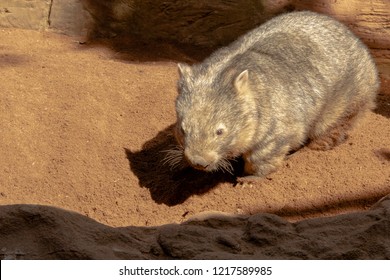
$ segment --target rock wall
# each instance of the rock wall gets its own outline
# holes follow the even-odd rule
[[[47,206],[25,205],[0,206],[0,259],[390,259],[390,197],[385,197],[370,210],[327,218],[320,218],[290,223],[273,214],[259,214],[251,216],[229,216],[217,214],[200,217],[181,224],[171,224],[158,227],[143,228],[139,227],[111,228],[79,214]]]
[[[277,14],[295,10],[311,10],[331,15],[350,26],[370,47],[377,49],[388,49],[390,45],[390,1],[384,0],[342,0],[338,1],[328,0],[309,1],[305,0],[242,0],[236,1],[222,0],[216,1],[194,0],[113,0],[109,1],[101,0],[3,0],[0,4],[0,27],[11,27],[33,29],[50,29],[69,34],[84,34],[87,30],[96,34],[113,36],[123,33],[129,33],[150,39],[169,39],[176,42],[195,45],[216,46],[227,43],[243,33]]]
[[[50,30],[71,35],[83,35],[87,34],[87,23],[90,19],[88,12],[82,8],[83,6],[80,0],[2,0],[0,4],[0,27],[10,28],[11,27],[16,28],[40,30]]]
[[[82,3],[78,0],[51,0],[51,6],[50,13],[48,19],[48,25],[46,28],[59,32],[71,35],[86,35],[88,32],[88,24],[91,20],[89,14],[83,7]]]
[[[287,11],[300,10],[311,10],[331,15],[345,23],[361,37],[370,46],[374,48],[390,48],[390,2],[386,0],[365,1],[361,0],[343,0],[339,1],[323,0],[316,1],[298,0],[250,0],[230,1],[226,0],[214,1],[202,1],[196,0],[182,1],[172,0],[168,1],[142,0],[113,1],[95,0],[82,0],[86,10],[94,17],[95,32],[104,34],[109,31],[115,33],[129,32],[148,39],[169,39],[176,42],[207,46],[216,46],[228,43],[247,31],[276,15]]]
[[[45,0],[33,0],[29,1],[11,0],[3,0],[0,4],[0,27],[12,27],[28,29],[39,29],[37,30],[45,29],[48,25],[49,12],[51,5],[51,1]]]

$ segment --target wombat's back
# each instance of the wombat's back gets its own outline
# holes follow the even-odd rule
[[[289,13],[279,16],[270,20],[264,24],[244,35],[227,47],[221,49],[213,54],[204,64],[209,66],[217,72],[226,67],[226,65],[236,57],[251,51],[257,52],[272,56],[276,60],[295,61],[301,59],[301,63],[308,57],[314,68],[317,68],[321,75],[329,81],[340,79],[339,74],[356,67],[363,69],[366,74],[372,78],[372,86],[377,84],[377,74],[375,65],[366,47],[347,27],[335,20],[327,16],[307,11]],[[312,70],[312,67],[301,67],[301,70]],[[295,67],[300,68],[300,65],[295,64]]]

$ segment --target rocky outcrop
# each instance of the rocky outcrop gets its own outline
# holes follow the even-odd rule
[[[111,1],[97,0],[31,0],[27,1],[5,0],[0,4],[0,26],[33,29],[52,29],[73,35],[77,33],[84,34],[87,27],[94,33],[107,36],[113,36],[123,33],[133,34],[148,39],[168,39],[176,42],[209,47],[225,44],[235,39],[240,35],[276,15],[284,12],[296,10],[311,10],[331,15],[350,26],[370,47],[377,49],[388,49],[390,45],[390,39],[389,18],[390,4],[387,0],[377,0],[368,2],[363,0],[341,1],[322,0],[318,1],[290,0],[273,1],[269,0],[211,1],[194,0],[186,1],[167,0],[161,1],[145,0],[115,0]]]
[[[90,18],[88,12],[82,8],[83,6],[80,0],[22,0],[3,0],[0,4],[0,27],[5,27],[41,30],[50,30],[71,35],[86,35],[87,33],[88,22],[90,22]]]
[[[220,214],[212,214],[199,216],[181,224],[172,224],[155,227],[129,227],[115,228],[104,225],[77,213],[51,207],[34,205],[18,205],[0,206],[0,259],[390,259],[390,196],[386,196],[369,211],[341,215],[327,218],[317,218],[291,223],[273,214],[259,214],[251,216],[232,216]]]
[[[316,1],[286,0],[272,1],[268,0],[214,1],[199,1],[195,0],[185,1],[154,1],[150,0],[142,1],[133,0],[121,1],[81,0],[85,8],[92,16],[94,24],[94,32],[103,35],[111,35],[125,33],[130,33],[148,39],[168,39],[176,42],[208,47],[222,45],[234,40],[240,35],[278,14],[295,10],[311,10],[331,15],[348,25],[353,30],[371,47],[385,49],[390,46],[390,30],[386,28],[389,23],[389,17],[390,3],[385,0],[379,0],[368,2],[360,0],[348,1],[334,1],[324,0]]]
[[[5,0],[0,2],[0,27],[15,27],[19,28],[41,30],[47,28],[50,13],[51,1],[43,0],[17,1],[19,0]]]

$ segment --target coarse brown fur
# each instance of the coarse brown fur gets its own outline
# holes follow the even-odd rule
[[[328,150],[346,140],[348,131],[366,111],[375,108],[375,98],[379,85],[376,67],[365,45],[343,25],[329,17],[311,12],[294,12],[279,16],[246,34],[230,45],[217,51],[201,63],[191,66],[179,64],[178,96],[176,102],[177,124],[175,133],[179,144],[177,148],[168,152],[167,162],[173,165],[179,164],[183,158],[193,167],[207,171],[222,169],[232,172],[228,159],[242,155],[245,160],[245,174],[262,177],[275,170],[281,163],[289,151],[299,148],[306,142],[313,149]]]

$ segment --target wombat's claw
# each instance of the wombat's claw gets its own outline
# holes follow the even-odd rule
[[[237,184],[242,185],[247,184],[251,185],[255,183],[260,181],[262,178],[262,177],[251,175],[247,176],[241,177],[236,178]]]

